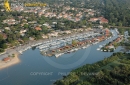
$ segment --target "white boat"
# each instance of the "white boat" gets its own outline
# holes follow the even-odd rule
[[[40,50],[41,53],[43,50]]]
[[[92,44],[96,44],[100,42],[95,42]]]
[[[82,47],[82,49],[84,49],[88,47],[89,46],[86,46]]]
[[[77,51],[79,49],[75,48],[74,51]]]
[[[104,50],[105,53],[107,50]]]
[[[20,54],[22,54],[22,51],[19,51]]]
[[[56,59],[57,58],[65,53],[58,53],[60,54],[55,54]]]
[[[100,45],[99,45],[100,48],[104,46]]]
[[[87,47],[91,46],[89,45],[88,43]]]
[[[29,46],[28,49],[31,49],[31,46]]]
[[[97,50],[100,50],[100,48],[97,48]]]
[[[67,52],[74,52],[76,50],[73,49],[69,51]]]

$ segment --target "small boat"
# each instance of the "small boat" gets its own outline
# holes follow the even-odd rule
[[[100,50],[100,48],[97,48],[97,50]]]
[[[22,51],[19,51],[20,54],[22,54]]]
[[[99,45],[100,48],[104,46],[100,45]]]
[[[70,51],[67,51],[67,53],[70,53]]]
[[[107,50],[104,50],[105,53]]]
[[[84,49],[88,47],[89,46],[86,46],[82,47],[82,49]]]
[[[75,48],[75,49],[71,51],[77,51],[79,49]]]
[[[56,59],[57,58],[65,53],[58,53],[60,54],[55,54]]]

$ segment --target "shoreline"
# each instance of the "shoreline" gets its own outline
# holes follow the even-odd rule
[[[15,53],[15,57],[13,58],[11,58],[11,60],[6,62],[1,60],[0,63],[0,70],[1,70],[10,66],[20,63],[20,59],[17,57],[19,57],[19,53]]]
[[[1,61],[0,62],[0,70],[7,67],[11,66],[20,62],[19,58],[17,57],[21,54],[23,53],[21,52],[22,53],[19,52],[23,50],[20,49],[24,49],[24,51],[29,49],[31,49],[26,46],[32,47],[32,45],[36,45],[36,47],[38,43],[41,43],[48,40],[47,38],[47,40],[37,41],[34,43],[29,43],[22,46],[18,46],[18,47],[14,49],[10,49],[6,51],[6,53],[13,54],[14,53],[15,55],[15,57],[10,59],[12,60],[7,62]],[[7,54],[3,55],[7,57],[8,55]],[[81,34],[80,32],[79,34]],[[64,38],[63,36],[62,38]],[[85,33],[86,33],[86,32],[85,31]],[[67,36],[66,35],[66,37],[67,37]],[[53,39],[52,38],[52,40],[53,40]],[[7,51],[8,51],[8,52],[7,53]],[[14,52],[13,52],[13,51],[14,51]]]

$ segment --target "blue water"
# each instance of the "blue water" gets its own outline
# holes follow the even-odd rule
[[[107,40],[98,44],[90,46],[86,49],[82,49],[77,51],[73,53],[67,54],[65,54],[58,58],[52,57],[48,57],[41,55],[38,49],[33,50],[31,49],[26,51],[19,57],[21,62],[17,64],[4,69],[0,70],[0,85],[52,85],[56,80],[61,79],[63,75],[67,75],[67,73],[74,69],[75,69],[86,64],[91,64],[104,59],[106,57],[110,57],[108,56],[112,55],[112,52],[103,52],[95,50],[101,45],[105,43],[109,43],[107,42],[111,40]],[[121,48],[122,47],[118,47],[115,51],[115,52],[119,52]],[[43,75],[39,74],[35,75],[33,74],[37,72],[38,73],[44,73]],[[113,37],[114,40],[117,36],[117,35]]]

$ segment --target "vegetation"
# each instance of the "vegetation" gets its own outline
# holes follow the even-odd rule
[[[130,54],[122,53],[118,52],[120,53],[114,53],[111,57],[105,58],[104,59],[104,60],[98,62],[93,64],[88,64],[81,67],[77,69],[72,71],[68,76],[66,76],[61,80],[56,81],[55,84],[56,85],[129,85],[130,81],[130,62],[129,64],[130,60]]]
[[[5,51],[3,50],[7,48],[7,45],[4,43],[6,43],[5,38],[4,40],[2,35],[0,35],[0,53]]]
[[[102,15],[109,20],[109,25],[114,26],[118,26],[122,27],[123,26],[127,27],[130,26],[130,14],[129,16],[130,12],[130,7],[129,3],[130,5],[130,0],[68,0],[74,3],[70,3],[70,6],[73,7],[88,8],[95,9],[99,11],[99,13],[100,11]],[[95,15],[98,16],[98,15],[99,14]],[[80,4],[83,3],[85,4]]]
[[[122,35],[124,35],[124,32],[127,31],[128,31],[129,35],[130,33],[130,28],[126,28],[120,27],[122,28],[118,28],[119,33]]]

